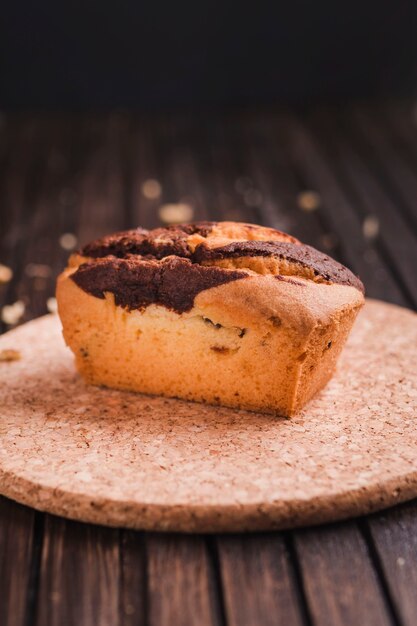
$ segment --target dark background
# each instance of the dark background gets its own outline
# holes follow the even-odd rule
[[[30,2],[26,0],[3,4],[0,31],[1,72],[0,79],[0,104],[4,109],[93,110],[118,108],[149,109],[265,104],[280,102],[342,101],[353,98],[415,95],[417,73],[417,36],[416,3],[411,0],[389,0],[342,3],[305,1],[259,3],[192,1],[177,2],[128,0],[94,2]]]

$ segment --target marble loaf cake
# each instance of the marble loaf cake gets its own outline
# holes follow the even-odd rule
[[[229,222],[196,222],[148,231],[140,228],[108,236],[90,243],[70,258],[68,267],[58,278],[57,299],[65,340],[75,355],[77,368],[86,381],[91,384],[291,416],[331,379],[339,355],[364,299],[362,283],[352,272],[326,255],[280,231],[249,224]]]

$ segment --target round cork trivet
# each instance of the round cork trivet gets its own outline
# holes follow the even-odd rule
[[[0,493],[35,508],[71,518],[106,525],[148,529],[201,532],[284,528],[334,520],[379,509],[417,496],[417,355],[417,315],[405,309],[369,300],[357,321],[332,382],[296,417],[290,419],[86,386],[75,371],[71,352],[64,346],[58,317],[42,317],[4,335],[0,340],[0,454]],[[20,360],[5,360],[5,349],[20,351]]]

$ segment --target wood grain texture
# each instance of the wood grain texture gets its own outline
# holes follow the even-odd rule
[[[2,166],[2,172],[0,188],[1,210],[0,229],[1,241],[0,245],[1,257],[0,262],[10,266],[13,270],[13,281],[4,285],[0,285],[0,294],[1,304],[11,303],[17,300],[18,294],[18,281],[23,269],[21,258],[29,231],[27,221],[30,212],[29,205],[26,201],[27,195],[27,189],[30,185],[30,172],[33,166],[35,157],[35,135],[36,123],[30,118],[16,124],[11,123],[10,136],[8,140],[8,150],[5,146],[5,160]],[[0,328],[2,332],[6,330],[6,326],[0,320]]]
[[[413,103],[387,102],[381,102],[377,108],[377,112],[380,116],[379,121],[379,131],[384,128],[384,134],[389,133],[390,139],[401,155],[410,165],[414,171],[417,161],[417,128],[415,112],[415,106]]]
[[[206,544],[201,537],[190,537],[179,535],[158,535],[150,534],[146,541],[147,559],[148,593],[147,597],[149,626],[192,626],[196,625],[203,626],[221,625],[218,602],[214,594],[215,590],[211,565]]]
[[[227,623],[231,626],[251,626],[255,624],[266,626],[298,626],[305,622],[290,557],[282,535],[270,535],[262,536],[252,535],[220,537],[217,541],[221,578],[224,591],[224,600]]]
[[[417,514],[417,501],[369,518],[368,524],[378,559],[388,586],[390,597],[396,612],[405,626],[415,626],[417,613]]]
[[[390,196],[396,204],[397,210],[401,212],[405,220],[409,222],[411,228],[417,229],[417,213],[415,209],[415,199],[417,195],[417,176],[415,168],[408,160],[404,151],[397,147],[396,143],[389,132],[380,132],[384,122],[378,115],[378,110],[374,112],[371,108],[357,105],[352,108],[352,118],[357,130],[357,138],[361,145],[363,152],[372,163],[374,171],[379,180],[383,179],[385,188]]]
[[[122,156],[122,144],[125,140],[127,128],[125,118],[117,115],[108,115],[88,120],[84,132],[88,138],[89,151],[85,157],[85,163],[82,173],[78,177],[77,186],[75,190],[77,195],[76,208],[78,217],[77,232],[79,244],[82,245],[95,238],[114,231],[121,230],[126,227],[125,204],[124,169],[121,162]]]
[[[121,587],[120,608],[120,626],[144,626],[146,623],[147,603],[147,586],[146,555],[145,538],[144,534],[122,529],[120,544],[121,561],[120,565]]]
[[[333,159],[325,150],[326,143],[322,133],[314,133],[314,125],[309,126],[292,117],[285,122],[292,136],[287,150],[294,162],[294,166],[300,169],[305,177],[307,187],[318,191],[321,197],[321,204],[316,213],[321,215],[328,232],[335,235],[341,261],[348,265],[362,278],[369,296],[379,298],[403,305],[407,303],[395,279],[387,268],[374,240],[364,237],[363,226],[363,217],[359,215],[350,196],[335,170]]]
[[[31,608],[34,592],[32,574],[32,565],[36,565],[33,560],[34,552],[35,512],[25,507],[1,497],[0,502],[0,622],[3,626],[25,626],[29,609]]]
[[[244,143],[241,148],[245,159],[245,172],[249,172],[255,188],[260,190],[262,199],[258,206],[253,207],[255,221],[262,221],[279,229],[290,232],[302,241],[322,250],[325,239],[323,226],[316,211],[303,211],[299,204],[299,194],[306,191],[309,187],[294,167],[288,148],[288,127],[281,115],[279,119],[261,118],[250,122],[244,126]],[[259,149],[263,145],[269,145],[267,150]],[[276,144],[282,146],[280,150],[273,149]]]
[[[362,152],[360,146],[354,140],[354,123],[349,115],[330,118],[326,117],[326,124],[322,128],[326,133],[326,141],[336,168],[363,219],[369,216],[375,216],[378,221],[378,231],[375,238],[378,243],[380,251],[386,258],[387,262],[396,272],[395,277],[405,291],[413,305],[417,307],[417,283],[412,269],[417,262],[417,240],[415,235],[411,230],[388,193],[381,185],[380,181],[373,171],[367,158]]]
[[[307,600],[313,623],[322,626],[340,626],[362,624],[369,626],[384,626],[392,623],[391,617],[368,552],[364,539],[354,524],[348,523],[341,525],[293,533],[295,546],[300,565],[301,575]]]
[[[38,608],[35,623],[40,626],[89,626],[95,624],[102,626],[113,626],[119,624],[120,578],[119,531],[70,522],[50,516],[46,516],[45,528],[39,579]]]

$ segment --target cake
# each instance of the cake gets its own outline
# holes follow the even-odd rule
[[[230,222],[198,222],[148,230],[139,228],[98,239],[71,256],[68,266],[58,279],[57,300],[65,341],[75,355],[76,367],[87,383],[115,388],[289,416],[300,410],[331,378],[341,351],[364,300],[364,290],[361,281],[348,269],[325,254],[280,231],[250,224]]]

